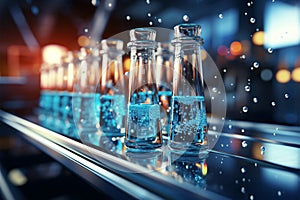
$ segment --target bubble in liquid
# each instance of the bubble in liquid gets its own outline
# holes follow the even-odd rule
[[[152,26],[153,24],[152,20],[151,22],[150,20],[149,25]]]
[[[248,92],[251,90],[251,87],[248,85],[244,87],[245,91]]]
[[[261,155],[264,155],[265,151],[265,147],[263,146],[262,145],[260,149],[261,151]]]
[[[241,173],[245,173],[246,171],[246,170],[243,166],[241,169]]]
[[[248,112],[248,107],[247,106],[243,106],[242,109],[242,110],[244,113]]]
[[[223,19],[223,14],[219,14],[218,17],[221,19]]]
[[[272,101],[271,104],[273,107],[276,106],[276,102],[274,101]]]
[[[160,18],[157,19],[158,23],[162,23],[162,19]]]
[[[217,92],[217,88],[215,87],[213,87],[212,90],[215,94]]]
[[[183,18],[184,21],[187,22],[189,21],[189,16],[188,15],[184,15]]]
[[[253,97],[253,101],[254,103],[258,103],[258,98],[257,97]]]
[[[147,16],[150,17],[151,17],[151,13],[148,13]]]
[[[284,96],[285,99],[288,99],[289,98],[289,94],[287,93],[285,93]]]
[[[132,18],[129,16],[130,15],[126,16],[126,20],[128,20],[128,21]]]
[[[254,62],[253,65],[256,69],[257,68],[259,67],[259,63],[258,62]]]
[[[252,200],[254,200],[254,195],[250,195],[249,199]]]
[[[277,191],[277,195],[280,196],[282,195],[282,192],[281,191]]]
[[[267,49],[268,53],[273,53],[273,49],[271,48],[269,48]]]
[[[248,146],[246,145],[248,145],[246,141],[244,141],[242,143],[242,147],[244,148]]]
[[[146,0],[146,3],[149,4],[151,3],[150,0]]]
[[[256,19],[252,17],[251,16],[250,21],[251,23],[255,23]]]
[[[247,6],[250,7],[251,5],[250,1],[249,3],[248,1]]]
[[[245,194],[246,192],[245,187],[241,187],[241,193]]]

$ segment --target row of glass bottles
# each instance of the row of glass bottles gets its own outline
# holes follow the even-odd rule
[[[203,91],[203,79],[200,53],[202,42],[200,35],[201,30],[200,26],[192,24],[184,24],[174,27],[175,32],[172,45],[155,42],[156,33],[153,29],[143,28],[134,29],[130,31],[130,41],[127,46],[130,50],[130,72],[124,76],[122,61],[123,51],[123,41],[111,39],[101,41],[101,48],[84,48],[79,52],[70,52],[63,60],[63,64],[52,66],[43,66],[41,72],[41,83],[42,89],[40,103],[41,108],[50,112],[53,116],[52,124],[55,120],[57,125],[67,128],[65,134],[71,134],[76,124],[79,131],[79,135],[73,137],[91,141],[91,139],[97,140],[97,130],[101,130],[104,135],[117,137],[125,135],[125,145],[132,149],[152,149],[162,146],[163,137],[169,139],[169,145],[172,149],[181,151],[196,152],[207,147],[206,140],[207,125]]]

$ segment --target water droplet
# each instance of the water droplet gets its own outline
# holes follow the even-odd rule
[[[223,72],[226,73],[227,71],[226,67],[225,69],[224,67]]]
[[[224,144],[221,144],[221,147],[224,147]]]
[[[277,195],[280,196],[282,195],[282,192],[281,191],[277,191]]]
[[[250,200],[254,200],[254,195],[250,195],[249,199],[250,197]]]
[[[276,106],[276,102],[274,101],[272,101],[271,104],[273,107]]]
[[[232,125],[227,126],[229,127],[230,130],[232,127]]]
[[[234,94],[232,97],[234,100],[236,98]]]
[[[256,19],[252,17],[251,16],[250,21],[251,23],[255,23]]]
[[[215,74],[214,78],[217,79],[217,76]]]
[[[241,169],[241,173],[246,173],[246,170],[243,166]]]
[[[241,129],[241,132],[244,133],[246,131],[243,129]]]
[[[147,16],[150,17],[151,17],[151,13],[148,13]]]
[[[244,54],[240,56],[240,59],[246,59],[246,56]]]
[[[150,2],[151,4],[150,0],[146,0],[146,2],[149,6]]]
[[[257,68],[259,67],[259,63],[258,62],[254,62],[253,65],[256,69]]]
[[[254,166],[257,167],[257,163],[254,163]]]
[[[160,18],[157,19],[158,23],[162,23],[162,19]]]
[[[152,26],[153,24],[152,20],[151,22],[150,20],[149,25]]]
[[[243,14],[246,16],[249,14],[246,12]]]
[[[219,14],[218,17],[221,19],[223,19],[223,14]]]
[[[267,50],[269,53],[273,53],[273,49],[272,48],[268,48]]]
[[[189,169],[189,165],[186,165],[185,168],[188,169]]]
[[[261,151],[261,155],[264,155],[265,151],[265,147],[263,146],[262,145],[260,149]]]
[[[242,110],[244,113],[248,112],[248,107],[247,106],[243,106],[242,109]]]
[[[244,87],[246,92],[249,92],[251,89],[252,88],[248,85]]]
[[[248,1],[247,6],[250,7],[251,5],[250,1],[249,3]]]
[[[246,141],[244,141],[242,143],[242,147],[244,148],[248,146],[246,145],[248,145]]]
[[[241,193],[245,194],[246,192],[245,187],[241,187]]]
[[[289,98],[289,94],[287,93],[285,93],[284,96],[285,99],[288,99]]]
[[[213,130],[215,131],[217,129],[216,126],[213,126],[212,129]]]
[[[84,31],[86,33],[89,31],[88,28],[85,28]]]
[[[187,22],[189,21],[189,16],[188,15],[184,15],[183,18],[184,21]]]
[[[214,88],[213,86],[212,91],[216,93],[217,92],[217,88],[215,86]]]
[[[257,97],[253,97],[253,101],[254,103],[258,103],[258,98]]]
[[[126,20],[130,20],[131,18],[128,14],[126,17]]]

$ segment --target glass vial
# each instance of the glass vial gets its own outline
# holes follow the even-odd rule
[[[163,109],[162,110],[160,120],[161,118],[162,133],[164,140],[168,140],[170,136],[171,111],[172,86],[173,72],[174,47],[168,42],[160,42],[159,41],[158,46],[156,53],[156,83],[157,81],[159,91],[158,92],[159,102],[161,106]]]
[[[175,49],[175,53],[173,77],[172,115],[171,134],[169,145],[171,149],[179,151],[183,153],[199,153],[207,150],[207,125],[206,112],[204,98],[204,85],[202,68],[201,47],[203,43],[203,39],[200,37],[201,33],[201,26],[194,24],[181,24],[174,27],[174,39],[171,41]]]
[[[100,118],[100,125],[101,129],[106,136],[125,136],[125,118],[126,114],[125,103],[125,99],[124,92],[124,85],[123,72],[122,57],[124,53],[123,48],[123,41],[114,39],[101,40],[101,53],[100,51],[102,66],[102,73],[100,79]]]
[[[155,49],[157,45],[155,41],[156,33],[154,30],[147,28],[138,28],[130,31],[130,37],[131,41],[127,44],[131,51],[130,60],[129,89],[127,126],[126,128],[125,145],[130,148],[139,149],[153,149],[162,146],[162,137],[160,125],[160,109],[158,97],[158,89],[155,83]]]

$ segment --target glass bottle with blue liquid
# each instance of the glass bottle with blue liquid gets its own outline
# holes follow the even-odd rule
[[[125,103],[124,86],[122,57],[124,53],[123,48],[123,41],[114,39],[101,40],[101,52],[100,50],[101,64],[102,72],[100,78],[100,122],[100,127],[105,136],[112,136],[112,137],[125,135],[125,122],[126,110]]]
[[[173,150],[182,153],[188,153],[197,154],[206,152],[208,147],[207,140],[207,121],[204,97],[204,85],[201,52],[201,47],[203,43],[203,39],[201,37],[201,26],[194,24],[181,24],[174,27],[174,39],[171,41],[175,49],[174,60],[173,83],[172,110],[171,137],[170,136],[169,147]]]
[[[155,51],[157,44],[155,41],[156,34],[155,30],[147,28],[138,28],[130,31],[130,41],[128,44],[128,48],[130,48],[130,62],[129,85],[129,93],[127,122],[125,140],[125,145],[129,148],[138,150],[153,149],[160,147],[162,144],[162,136],[160,122],[160,108],[158,96],[158,87],[155,80],[155,67],[156,63],[155,58]]]

